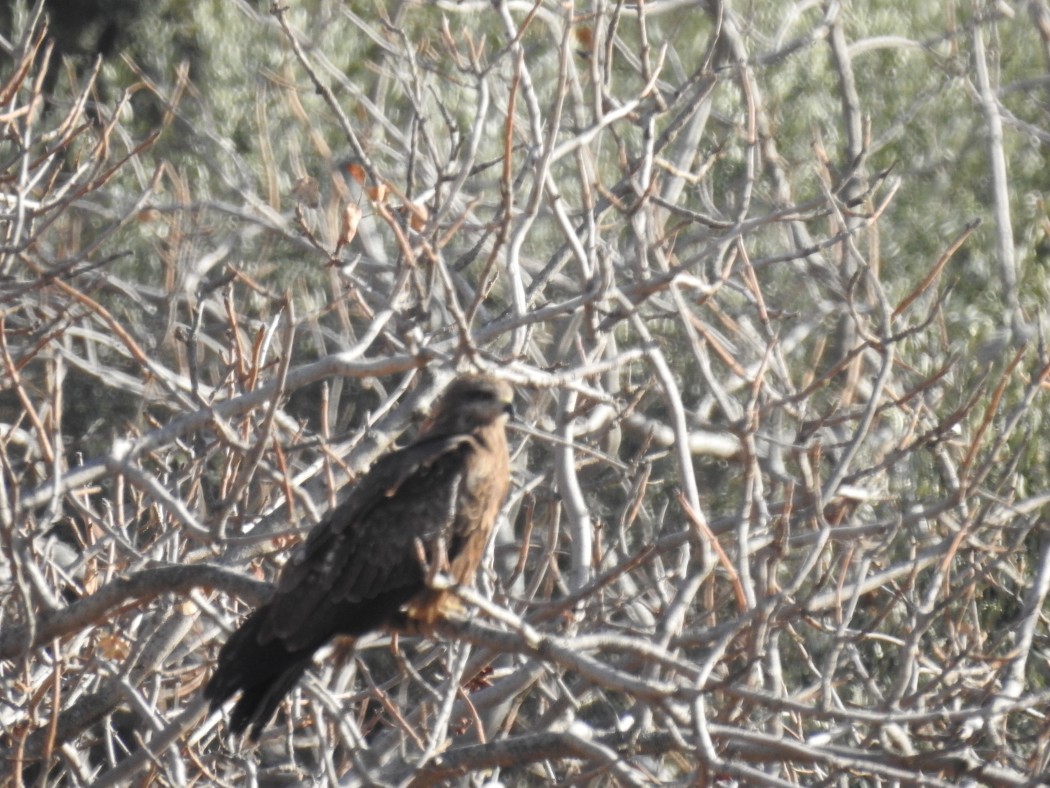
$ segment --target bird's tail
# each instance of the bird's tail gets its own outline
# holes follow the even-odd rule
[[[278,638],[261,644],[258,636],[267,610],[263,607],[255,611],[227,641],[220,651],[217,666],[204,691],[213,712],[238,691],[242,693],[231,712],[229,726],[231,733],[240,734],[251,725],[250,739],[257,741],[263,729],[270,720],[281,700],[296,683],[310,664],[315,647],[290,652]]]

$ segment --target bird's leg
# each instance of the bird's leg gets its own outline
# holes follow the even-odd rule
[[[430,629],[423,629],[424,625],[430,625],[439,618],[463,613],[464,608],[457,595],[449,590],[457,584],[452,575],[444,536],[438,536],[432,544],[432,550],[428,552],[422,541],[418,538],[414,540],[416,556],[425,574],[425,591],[420,598],[406,606],[404,620],[399,620],[396,625],[406,633],[428,635]]]
[[[457,616],[464,616],[466,609],[459,597],[453,592],[449,590],[457,585],[456,579],[452,576],[444,536],[438,536],[436,544],[434,559],[429,563],[426,586],[437,594],[437,601],[436,609],[442,617]]]
[[[399,611],[386,625],[392,636],[392,645],[396,650],[398,637],[416,637],[431,638],[435,629],[431,622],[416,618],[404,611]]]
[[[394,648],[397,648],[397,639],[401,636],[406,636],[410,637],[420,634],[418,631],[418,624],[406,610],[400,610],[390,615],[390,616],[384,627],[392,634]]]
[[[444,536],[438,536],[434,543],[429,560],[427,556],[427,551],[421,539],[415,539],[415,546],[417,557],[426,575],[425,583],[428,588],[434,588],[443,585],[436,581],[439,576],[443,574],[447,575],[451,571]]]

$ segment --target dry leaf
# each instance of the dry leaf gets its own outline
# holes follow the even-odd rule
[[[344,207],[341,224],[340,233],[336,246],[336,253],[345,246],[356,236],[356,232],[362,215],[361,209],[356,205],[352,203],[347,203]]]
[[[417,203],[407,203],[402,206],[402,211],[407,214],[409,225],[413,231],[419,232],[423,230],[429,218],[429,212],[425,206]]]
[[[313,177],[306,175],[296,181],[292,189],[292,196],[299,202],[311,208],[316,208],[320,203],[320,189],[318,181]]]
[[[127,658],[130,652],[130,643],[122,636],[115,633],[109,633],[101,636],[98,641],[98,649],[106,659],[117,661],[121,661]]]
[[[583,57],[589,57],[592,53],[594,48],[593,33],[592,29],[587,26],[577,26],[574,31],[575,37],[579,46],[578,54]]]
[[[359,184],[363,185],[367,176],[363,167],[355,161],[348,161],[344,166],[344,171],[355,181]]]
[[[390,189],[385,184],[381,183],[379,185],[365,189],[366,193],[373,202],[384,202]]]

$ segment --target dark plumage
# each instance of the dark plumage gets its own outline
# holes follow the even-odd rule
[[[251,738],[257,739],[281,700],[308,667],[314,652],[336,635],[358,636],[405,617],[430,624],[444,614],[447,596],[426,586],[427,568],[420,559],[420,545],[428,562],[442,561],[436,549],[443,544],[448,570],[457,583],[471,582],[509,487],[509,462],[505,426],[511,408],[512,390],[507,384],[487,377],[469,376],[454,380],[439,401],[429,424],[413,444],[381,457],[350,493],[309,535],[301,552],[285,566],[273,599],[252,613],[219,651],[218,665],[204,691],[214,711],[238,691],[242,692],[230,715],[230,730],[238,734],[251,725]]]

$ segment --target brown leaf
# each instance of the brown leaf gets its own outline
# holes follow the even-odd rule
[[[106,659],[117,661],[121,661],[127,658],[130,652],[130,644],[124,637],[116,633],[109,633],[101,636],[98,641],[98,649]]]
[[[316,208],[320,203],[320,190],[318,181],[312,177],[307,175],[298,179],[295,183],[291,192],[293,197],[299,202],[311,208]]]
[[[361,210],[356,204],[348,203],[344,207],[339,237],[337,241],[336,248],[337,252],[349,243],[355,236],[362,214]]]

